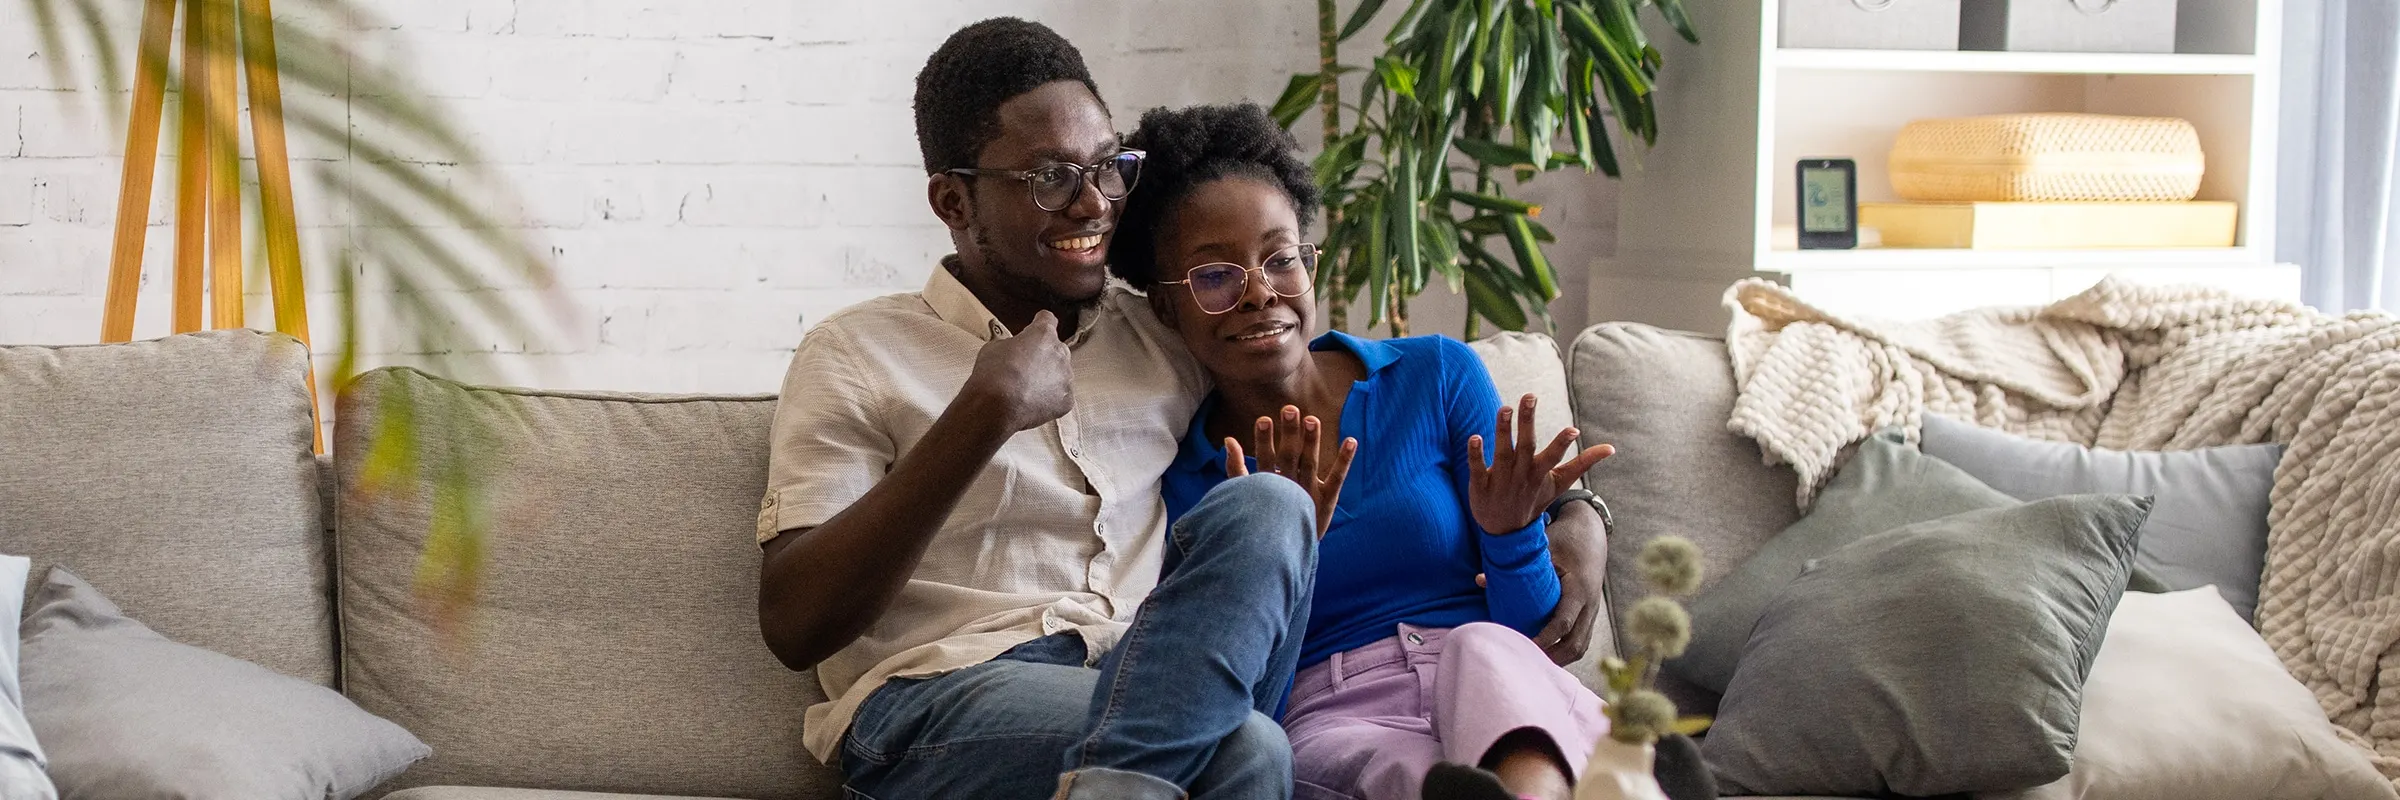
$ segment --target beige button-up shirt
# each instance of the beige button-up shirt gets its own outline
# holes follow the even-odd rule
[[[1167,537],[1159,482],[1206,388],[1206,377],[1173,333],[1156,319],[1144,298],[1113,284],[1096,307],[1081,314],[1070,342],[1075,403],[1069,415],[1011,438],[969,486],[893,604],[859,639],[816,667],[829,701],[806,712],[805,743],[814,756],[830,763],[858,705],[889,679],[940,675],[987,661],[1022,642],[1062,631],[1078,631],[1096,656],[1112,646],[1158,578]],[[762,543],[785,531],[816,526],[847,508],[885,476],[898,458],[917,444],[964,384],[984,343],[1011,335],[947,268],[936,269],[923,291],[881,297],[830,315],[809,331],[794,354],[774,420],[769,479],[757,530]]]

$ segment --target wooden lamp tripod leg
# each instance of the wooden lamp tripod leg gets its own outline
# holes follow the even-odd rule
[[[234,47],[238,46],[251,101],[251,120],[260,178],[260,203],[277,329],[308,344],[310,338],[270,0],[146,0],[138,52],[136,83],[127,136],[101,341],[122,343],[131,339],[139,289],[177,6],[184,5],[185,45],[179,126],[173,328],[177,334],[200,329],[204,283],[214,285],[208,304],[213,328],[244,327],[240,235],[239,144]],[[309,380],[312,414],[318,406],[312,367]],[[324,452],[321,428],[314,426],[317,452]]]
[[[223,330],[245,327],[243,251],[241,244],[242,222],[238,80],[234,0],[190,0],[196,10],[202,10],[211,46],[207,54],[207,114],[209,174],[210,302],[210,328]]]
[[[163,110],[168,54],[174,26],[176,0],[147,0],[137,54],[136,86],[129,120],[101,340],[105,342],[130,342],[139,288]]]
[[[204,13],[205,0],[184,0],[185,33],[179,116],[172,332],[185,333],[202,330],[208,212],[207,186],[210,151],[207,123],[208,70],[205,56],[208,46]]]
[[[251,122],[260,182],[260,202],[276,329],[309,344],[310,338],[288,152],[286,143],[276,48],[270,0],[240,0],[242,48],[251,103]],[[318,405],[313,367],[309,377],[312,412]],[[316,450],[323,453],[322,428],[317,426]]]

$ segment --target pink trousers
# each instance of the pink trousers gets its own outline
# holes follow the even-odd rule
[[[1518,631],[1492,623],[1473,623],[1450,630],[1399,625],[1398,635],[1335,656],[1297,673],[1284,725],[1292,744],[1297,800],[1417,800],[1425,772],[1441,760],[1475,766],[1501,737],[1524,728],[1546,733],[1574,771],[1580,771],[1593,745],[1609,728],[1599,698]]]

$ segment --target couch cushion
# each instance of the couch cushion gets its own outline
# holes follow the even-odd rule
[[[2203,588],[2164,594],[2125,594],[2111,619],[2084,689],[2072,770],[2057,782],[2022,792],[1984,796],[1977,800],[2388,800],[2395,796],[2393,784],[2378,773],[2367,751],[2346,743],[2307,689],[2292,677],[2265,641],[2238,616],[2219,593]]]
[[[1722,339],[1628,323],[1604,323],[1588,329],[1571,344],[1567,368],[1584,445],[1612,443],[1618,451],[1587,475],[1587,483],[1610,503],[1618,532],[1611,544],[1607,597],[1615,630],[1623,630],[1623,613],[1642,597],[1635,558],[1648,540],[1667,533],[1688,537],[1704,550],[1706,574],[1704,588],[1745,560],[1767,540],[1796,520],[1796,476],[1787,468],[1766,466],[1757,444],[1726,429],[1736,390]],[[1663,675],[1659,685],[1686,713],[1707,713],[1714,708],[1714,695]]]
[[[63,563],[162,635],[325,686],[334,685],[334,634],[325,542],[317,494],[305,347],[288,336],[233,329],[124,344],[76,346],[0,346],[0,552],[31,556],[36,574]]]
[[[2244,444],[2176,451],[2118,451],[2026,437],[1936,415],[1924,416],[1921,445],[1925,454],[1946,460],[1998,490],[2024,500],[2087,492],[2117,492],[2155,496],[2157,505],[2142,532],[2136,570],[2150,572],[2166,589],[2183,590],[2214,585],[2245,622],[2254,620],[2268,537],[2269,497],[2285,446],[2274,443]]]
[[[405,790],[386,796],[383,800],[708,800],[687,796],[639,795],[567,791],[448,786],[430,786]],[[827,800],[831,800],[835,795],[827,794]]]
[[[1509,331],[1476,340],[1468,344],[1485,364],[1505,405],[1513,406],[1524,394],[1533,393],[1537,397],[1536,424],[1537,437],[1543,441],[1573,423],[1571,397],[1556,340],[1546,335]]]
[[[184,798],[319,798],[345,800],[361,796],[429,754],[424,744],[394,724],[366,713],[331,689],[272,672],[257,665],[166,639],[123,612],[87,583],[60,566],[46,575],[24,627],[22,676],[26,711],[49,756],[48,771],[64,797],[121,800],[178,800]]]
[[[1751,634],[1702,749],[1719,785],[1731,793],[1851,793],[1921,797],[2021,789],[2051,782],[2069,772],[2083,687],[2128,576],[2138,530],[2152,507],[2147,498],[2124,495],[2069,495],[2018,505],[1979,508],[1863,537],[1813,561],[1774,598]]]
[[[1693,622],[1691,642],[1682,656],[1666,662],[1663,669],[1688,682],[1721,694],[1731,682],[1742,654],[1761,618],[1794,579],[1822,558],[1858,540],[1904,526],[1978,509],[2017,506],[2019,502],[1948,463],[1925,454],[1906,442],[1902,431],[1895,427],[1869,437],[1817,497],[1804,517],[1763,544],[1753,555],[1688,603]]]
[[[764,485],[773,398],[551,393],[469,387],[411,370],[369,372],[344,395],[335,435],[345,687],[362,706],[408,727],[436,750],[394,786],[453,784],[774,799],[827,797],[836,792],[838,775],[808,758],[801,746],[802,710],[823,698],[811,674],[788,671],[766,649],[757,626],[755,517]],[[428,622],[411,590],[438,491],[422,478],[398,491],[361,491],[371,432],[396,399],[406,401],[426,447],[474,452],[489,521],[480,594],[455,638]]]

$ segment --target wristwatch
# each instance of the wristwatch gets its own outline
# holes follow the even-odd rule
[[[1544,514],[1545,520],[1555,520],[1558,513],[1566,504],[1576,502],[1586,503],[1596,511],[1602,520],[1604,535],[1614,538],[1615,532],[1613,515],[1608,505],[1601,498],[1591,491],[1580,488],[1573,488],[1564,492],[1546,508]]]

